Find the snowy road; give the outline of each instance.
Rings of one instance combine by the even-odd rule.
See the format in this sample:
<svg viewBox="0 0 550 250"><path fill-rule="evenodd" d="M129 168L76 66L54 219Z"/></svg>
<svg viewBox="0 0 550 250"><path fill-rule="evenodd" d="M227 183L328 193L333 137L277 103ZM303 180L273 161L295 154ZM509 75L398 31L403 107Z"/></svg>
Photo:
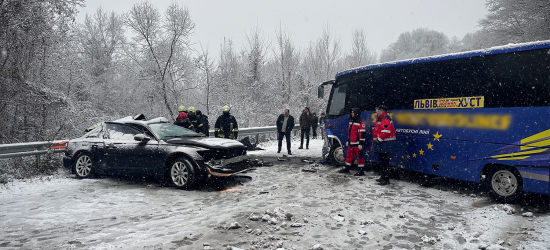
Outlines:
<svg viewBox="0 0 550 250"><path fill-rule="evenodd" d="M124 178L103 177L96 179L79 180L65 173L45 178L12 182L0 187L0 249L279 249L396 249L529 249L550 249L550 214L547 207L524 205L502 205L483 194L480 189L459 183L445 183L429 187L420 186L409 178L392 181L391 186L375 186L376 173L369 172L363 177L339 174L333 166L303 163L300 159L306 157L319 157L322 140L314 140L308 150L293 150L294 157L289 161L277 162L271 167L262 167L242 178L212 183L193 191L183 191L161 186L154 180L135 180ZM278 156L275 144L260 145L267 150L253 152L250 157Z"/></svg>

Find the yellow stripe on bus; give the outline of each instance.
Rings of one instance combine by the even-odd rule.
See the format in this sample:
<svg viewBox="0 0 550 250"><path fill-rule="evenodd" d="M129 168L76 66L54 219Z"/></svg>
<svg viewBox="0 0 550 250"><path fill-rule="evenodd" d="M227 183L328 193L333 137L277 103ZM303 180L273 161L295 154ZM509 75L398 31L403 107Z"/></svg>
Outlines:
<svg viewBox="0 0 550 250"><path fill-rule="evenodd" d="M520 141L522 145L523 144L527 144L527 143L543 139L550 138L550 129L534 135L526 138ZM547 139L540 142L538 142L523 146L520 147L520 150L531 148L534 146L546 146L550 145L550 140Z"/></svg>
<svg viewBox="0 0 550 250"><path fill-rule="evenodd" d="M548 150L546 149L536 149L538 150L525 151L514 153L508 153L510 154L495 155L490 157L497 158L506 157L510 157L524 155L528 155L527 157L530 155L539 153Z"/></svg>
<svg viewBox="0 0 550 250"><path fill-rule="evenodd" d="M529 157L530 156L524 156L522 157L518 157L502 158L498 158L498 160L516 160L525 159Z"/></svg>

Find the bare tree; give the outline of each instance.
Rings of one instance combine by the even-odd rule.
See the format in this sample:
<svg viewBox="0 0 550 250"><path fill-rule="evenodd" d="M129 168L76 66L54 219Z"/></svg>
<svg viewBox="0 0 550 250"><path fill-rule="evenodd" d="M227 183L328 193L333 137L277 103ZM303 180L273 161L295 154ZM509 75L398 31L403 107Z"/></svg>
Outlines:
<svg viewBox="0 0 550 250"><path fill-rule="evenodd" d="M497 40L499 44L506 44L512 42L524 42L550 39L550 1L544 0L487 0L486 6L489 12L486 17L479 22L484 31L489 33Z"/></svg>
<svg viewBox="0 0 550 250"><path fill-rule="evenodd" d="M85 20L80 33L80 42L84 53L82 54L86 55L92 66L91 71L92 76L98 77L104 74L106 70L110 68L115 51L124 41L124 34L123 21L115 12L107 13L101 8L98 9L93 17L86 15Z"/></svg>
<svg viewBox="0 0 550 250"><path fill-rule="evenodd" d="M380 57L380 61L385 62L413 58L436 55L448 52L449 38L443 33L423 28L419 28L410 32L405 32L400 34L396 42L392 43L387 49L383 50Z"/></svg>
<svg viewBox="0 0 550 250"><path fill-rule="evenodd" d="M367 65L376 62L376 54L369 49L367 45L367 41L366 34L363 29L357 29L353 31L352 38L352 49L351 54L346 57L345 62L345 68L352 68Z"/></svg>
<svg viewBox="0 0 550 250"><path fill-rule="evenodd" d="M52 59L59 55L70 28L70 24L76 14L77 6L84 2L79 0L56 0L32 1L2 0L0 4L0 114L3 119L0 123L0 143L5 143L45 139L56 133L51 133L52 130L59 130L49 115L60 107L66 105L61 88L56 80L57 76L50 73L52 68L61 64L51 65Z"/></svg>
<svg viewBox="0 0 550 250"><path fill-rule="evenodd" d="M212 88L213 85L214 63L213 59L209 55L208 50L202 49L201 53L197 59L197 65L199 69L203 71L203 77L204 75L203 82L204 82L203 87L204 87L205 103L200 103L206 107L206 114L209 115L210 113L210 104Z"/></svg>
<svg viewBox="0 0 550 250"><path fill-rule="evenodd" d="M318 59L320 59L323 66L324 75L324 79L332 78L338 69L336 68L338 59L340 60L342 50L340 42L338 39L333 39L329 29L327 26L323 31L322 36L318 40L316 46L316 52Z"/></svg>
<svg viewBox="0 0 550 250"><path fill-rule="evenodd" d="M144 70L161 86L161 93L165 106L171 117L174 117L173 109L174 97L170 95L169 83L173 84L181 80L184 74L181 68L176 65L177 56L184 54L188 50L189 44L188 39L194 28L194 25L187 9L173 3L167 8L163 21L157 9L150 2L142 2L135 4L126 16L126 23L137 36L135 39L144 50L144 58L149 61L152 67Z"/></svg>
<svg viewBox="0 0 550 250"><path fill-rule="evenodd" d="M291 95L291 87L294 80L294 76L298 69L300 57L299 53L293 45L289 36L283 31L281 26L276 33L276 46L273 50L275 64L277 65L279 82L283 94L282 99L282 103L287 105L290 101Z"/></svg>

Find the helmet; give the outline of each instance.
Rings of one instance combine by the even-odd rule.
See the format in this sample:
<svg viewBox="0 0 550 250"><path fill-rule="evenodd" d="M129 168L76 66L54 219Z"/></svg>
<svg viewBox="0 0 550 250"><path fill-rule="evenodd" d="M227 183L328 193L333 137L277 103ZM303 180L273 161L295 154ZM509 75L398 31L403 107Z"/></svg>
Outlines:
<svg viewBox="0 0 550 250"><path fill-rule="evenodd" d="M189 107L188 110L188 112L194 112L195 114L196 110L195 107Z"/></svg>
<svg viewBox="0 0 550 250"><path fill-rule="evenodd" d="M230 107L227 105L226 105L222 107L222 111L230 111Z"/></svg>
<svg viewBox="0 0 550 250"><path fill-rule="evenodd" d="M178 112L184 112L188 110L182 105L178 107Z"/></svg>

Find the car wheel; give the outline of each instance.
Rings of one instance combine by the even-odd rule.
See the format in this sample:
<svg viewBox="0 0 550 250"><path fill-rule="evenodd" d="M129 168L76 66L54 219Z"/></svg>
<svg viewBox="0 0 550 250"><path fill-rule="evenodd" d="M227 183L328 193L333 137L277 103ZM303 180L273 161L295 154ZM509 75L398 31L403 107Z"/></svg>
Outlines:
<svg viewBox="0 0 550 250"><path fill-rule="evenodd" d="M193 186L195 179L196 175L195 174L195 170L192 163L185 157L181 157L176 159L170 163L166 173L166 177L168 182L173 186L179 189L189 189Z"/></svg>
<svg viewBox="0 0 550 250"><path fill-rule="evenodd" d="M74 174L75 172L77 178L81 179L88 178L92 177L95 171L95 169L91 156L87 153L81 153L77 158L74 165Z"/></svg>
<svg viewBox="0 0 550 250"><path fill-rule="evenodd" d="M490 191L493 197L500 201L507 202L507 203L516 202L522 192L523 186L521 176L512 169L507 168L503 167L498 167L491 170L489 174L488 185L490 187Z"/></svg>
<svg viewBox="0 0 550 250"><path fill-rule="evenodd" d="M339 166L344 165L345 161L344 151L342 147L340 146L339 146L330 151L328 158L329 161L333 164Z"/></svg>

